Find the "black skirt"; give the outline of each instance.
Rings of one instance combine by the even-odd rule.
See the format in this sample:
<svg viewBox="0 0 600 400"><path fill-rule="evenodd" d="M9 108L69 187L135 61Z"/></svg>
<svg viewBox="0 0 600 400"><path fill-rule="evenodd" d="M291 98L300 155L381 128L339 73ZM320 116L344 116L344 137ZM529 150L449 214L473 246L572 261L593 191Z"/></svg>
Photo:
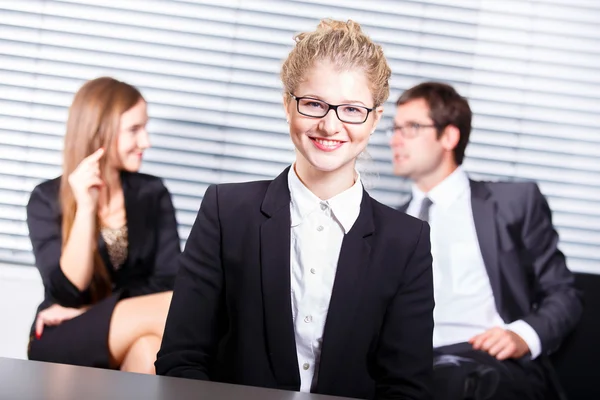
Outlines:
<svg viewBox="0 0 600 400"><path fill-rule="evenodd" d="M99 302L82 314L57 326L45 326L40 339L36 339L34 331L30 338L28 349L28 358L32 360L75 365L102 368L111 368L111 360L108 342L108 338L111 318L116 304L121 298L121 293L117 292Z"/></svg>

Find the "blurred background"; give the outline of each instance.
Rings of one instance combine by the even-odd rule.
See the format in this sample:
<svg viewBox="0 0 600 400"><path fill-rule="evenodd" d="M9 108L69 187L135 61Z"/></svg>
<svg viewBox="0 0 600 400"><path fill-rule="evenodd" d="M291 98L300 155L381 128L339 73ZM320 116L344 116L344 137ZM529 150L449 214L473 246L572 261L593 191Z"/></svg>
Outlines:
<svg viewBox="0 0 600 400"><path fill-rule="evenodd" d="M404 89L427 79L448 82L469 99L474 115L474 129L464 165L473 178L537 181L549 202L571 270L600 274L600 3L594 0L398 0L394 1L278 0L268 1L82 0L64 1L0 0L0 321L11 320L17 328L0 332L0 356L24 357L27 334L43 289L35 268L26 223L25 205L35 184L61 174L61 155L67 112L75 92L87 80L107 75L137 86L149 103L149 129L153 146L147 153L142 171L163 177L173 195L183 246L208 184L273 178L295 158L281 103L280 65L292 46L294 33L314 29L321 18L354 19L383 47L393 72L392 89L379 130L373 135L368 149L371 159L360 167L365 169L370 193L381 202L396 207L408 198L409 184L393 175L385 128L391 124L395 101Z"/></svg>

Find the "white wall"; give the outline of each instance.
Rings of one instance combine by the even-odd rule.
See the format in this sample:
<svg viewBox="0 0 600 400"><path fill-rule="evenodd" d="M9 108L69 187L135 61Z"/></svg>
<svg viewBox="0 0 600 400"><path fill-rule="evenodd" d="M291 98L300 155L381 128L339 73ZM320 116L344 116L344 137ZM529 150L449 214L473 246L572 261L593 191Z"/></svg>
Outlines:
<svg viewBox="0 0 600 400"><path fill-rule="evenodd" d="M37 269L0 264L0 357L27 359L26 352L31 324L37 307L43 299L43 286Z"/></svg>

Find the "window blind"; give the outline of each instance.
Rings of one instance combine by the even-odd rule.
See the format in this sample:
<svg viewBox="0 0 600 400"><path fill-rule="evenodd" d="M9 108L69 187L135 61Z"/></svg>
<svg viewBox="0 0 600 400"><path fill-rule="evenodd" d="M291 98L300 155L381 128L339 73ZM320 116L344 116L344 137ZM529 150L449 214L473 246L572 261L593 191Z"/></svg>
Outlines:
<svg viewBox="0 0 600 400"><path fill-rule="evenodd" d="M31 190L38 182L61 175L61 150L68 108L77 89L86 81L106 74L137 86L149 102L151 143L142 171L163 177L173 196L182 242L186 239L207 186L214 183L273 178L295 158L281 104L280 66L293 44L294 33L314 29L321 18L355 19L372 38L383 46L393 71L392 90L380 128L390 125L395 101L404 89L425 80L440 80L452 84L469 100L474 113L474 127L464 166L475 179L536 180L549 201L561 239L560 245L572 270L600 273L600 78L600 2L580 0L498 1L493 0L301 1L111 1L107 0L25 1L0 1L0 263L32 265L33 261L26 223L25 207ZM368 150L371 160L362 165L371 195L392 207L408 199L409 183L393 175L388 140L381 128L372 137Z"/></svg>

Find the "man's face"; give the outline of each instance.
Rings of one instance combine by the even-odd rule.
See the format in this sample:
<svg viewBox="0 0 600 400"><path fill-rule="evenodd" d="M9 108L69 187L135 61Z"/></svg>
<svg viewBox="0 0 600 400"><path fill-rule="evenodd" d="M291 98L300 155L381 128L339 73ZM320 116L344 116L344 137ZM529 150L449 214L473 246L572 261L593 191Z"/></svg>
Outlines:
<svg viewBox="0 0 600 400"><path fill-rule="evenodd" d="M415 99L397 107L394 123L394 133L390 141L390 145L393 155L393 166L395 174L417 181L428 175L435 173L440 167L446 158L447 150L438 136L437 130L430 116L430 109L425 99Z"/></svg>

